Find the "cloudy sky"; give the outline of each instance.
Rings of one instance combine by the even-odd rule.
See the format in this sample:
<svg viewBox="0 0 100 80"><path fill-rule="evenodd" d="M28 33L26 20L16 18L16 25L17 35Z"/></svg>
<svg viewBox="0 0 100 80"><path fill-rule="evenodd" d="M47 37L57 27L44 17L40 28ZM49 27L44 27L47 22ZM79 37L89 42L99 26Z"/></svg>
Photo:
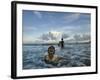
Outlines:
<svg viewBox="0 0 100 80"><path fill-rule="evenodd" d="M88 13L84 13L62 12L53 12L39 11L27 10L23 10L22 22L23 30L23 43L39 43L52 42L50 43L54 42L58 42L61 38L62 36L67 42L67 40L71 41L69 40L76 40L78 39L75 38L80 38L77 40L83 40L86 39L86 40L90 39L90 28L91 24L90 26L91 15Z"/></svg>

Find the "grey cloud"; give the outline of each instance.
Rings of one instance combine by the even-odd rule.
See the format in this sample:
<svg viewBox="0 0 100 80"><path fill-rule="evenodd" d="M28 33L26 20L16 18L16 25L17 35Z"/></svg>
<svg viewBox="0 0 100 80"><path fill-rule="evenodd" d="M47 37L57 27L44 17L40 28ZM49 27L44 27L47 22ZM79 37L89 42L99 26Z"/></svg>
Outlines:
<svg viewBox="0 0 100 80"><path fill-rule="evenodd" d="M50 40L58 40L58 37L60 36L56 36L51 32L47 32L49 33L42 34L39 38L39 39L43 40L47 40L45 41Z"/></svg>
<svg viewBox="0 0 100 80"><path fill-rule="evenodd" d="M37 16L39 17L37 18L42 18L42 14L38 11L34 11L33 13Z"/></svg>
<svg viewBox="0 0 100 80"><path fill-rule="evenodd" d="M91 39L89 34L84 34L86 33L82 34L71 34L63 33L62 36L59 36L55 36L52 32L48 32L48 33L43 34L38 38L42 41L57 41L61 40L61 39L63 36L64 41L67 42L77 42L77 41L81 42L82 40L82 42L86 41L90 41L90 39Z"/></svg>
<svg viewBox="0 0 100 80"><path fill-rule="evenodd" d="M57 36L56 38L51 32L49 32L49 36L51 40L57 40Z"/></svg>
<svg viewBox="0 0 100 80"><path fill-rule="evenodd" d="M62 37L65 39L71 37L69 35L64 33L63 35L62 33Z"/></svg>
<svg viewBox="0 0 100 80"><path fill-rule="evenodd" d="M45 40L49 40L49 38L48 34L43 34L40 38L40 39Z"/></svg>
<svg viewBox="0 0 100 80"><path fill-rule="evenodd" d="M88 34L84 34L80 35L76 34L75 36L74 34L74 40L79 41L90 40L90 35Z"/></svg>
<svg viewBox="0 0 100 80"><path fill-rule="evenodd" d="M69 15L65 17L65 22L70 23L78 19L79 19L80 15L80 13L75 13L70 15Z"/></svg>

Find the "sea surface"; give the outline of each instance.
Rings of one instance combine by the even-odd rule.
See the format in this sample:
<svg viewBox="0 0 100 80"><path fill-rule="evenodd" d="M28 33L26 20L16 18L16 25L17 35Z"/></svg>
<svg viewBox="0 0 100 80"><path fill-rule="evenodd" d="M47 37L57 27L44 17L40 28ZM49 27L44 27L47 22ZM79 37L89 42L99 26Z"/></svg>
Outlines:
<svg viewBox="0 0 100 80"><path fill-rule="evenodd" d="M55 48L56 49L55 54L59 56L63 57L63 60L59 62L59 63L55 65L51 64L47 64L44 60L45 53L47 53L48 47L51 45L43 45L39 44L41 45L37 44L39 45L33 44L27 44L29 45L23 44L23 69L38 69L49 68L53 68L68 67L78 67L91 66L91 47L90 43L74 43L72 44L65 44L64 50L63 48L62 50L59 46L58 48L58 45L53 45Z"/></svg>

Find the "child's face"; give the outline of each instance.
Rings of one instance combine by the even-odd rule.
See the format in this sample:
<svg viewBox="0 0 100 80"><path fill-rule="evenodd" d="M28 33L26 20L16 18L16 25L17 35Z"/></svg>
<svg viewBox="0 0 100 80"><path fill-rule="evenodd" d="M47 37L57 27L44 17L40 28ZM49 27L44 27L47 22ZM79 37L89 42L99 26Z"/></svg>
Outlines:
<svg viewBox="0 0 100 80"><path fill-rule="evenodd" d="M55 52L56 51L52 48L49 48L48 51L48 53L54 54Z"/></svg>

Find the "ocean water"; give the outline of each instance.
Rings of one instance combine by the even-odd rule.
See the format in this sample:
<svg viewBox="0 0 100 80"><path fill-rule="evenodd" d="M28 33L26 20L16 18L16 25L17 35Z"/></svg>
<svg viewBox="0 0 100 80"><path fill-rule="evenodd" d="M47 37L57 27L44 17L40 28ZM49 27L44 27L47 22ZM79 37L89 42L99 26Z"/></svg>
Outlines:
<svg viewBox="0 0 100 80"><path fill-rule="evenodd" d="M38 69L49 68L53 68L68 67L78 67L91 66L91 52L90 48L91 50L90 46L91 47L90 43L78 43L76 44L66 44L64 48L65 49L60 49L62 48L58 47L58 45L53 45L55 48L56 49L55 54L59 56L63 57L63 60L59 62L59 63L55 65L51 64L47 64L44 60L45 53L47 53L48 47L51 45L37 45L33 44L29 45L24 45L23 43L23 69Z"/></svg>

